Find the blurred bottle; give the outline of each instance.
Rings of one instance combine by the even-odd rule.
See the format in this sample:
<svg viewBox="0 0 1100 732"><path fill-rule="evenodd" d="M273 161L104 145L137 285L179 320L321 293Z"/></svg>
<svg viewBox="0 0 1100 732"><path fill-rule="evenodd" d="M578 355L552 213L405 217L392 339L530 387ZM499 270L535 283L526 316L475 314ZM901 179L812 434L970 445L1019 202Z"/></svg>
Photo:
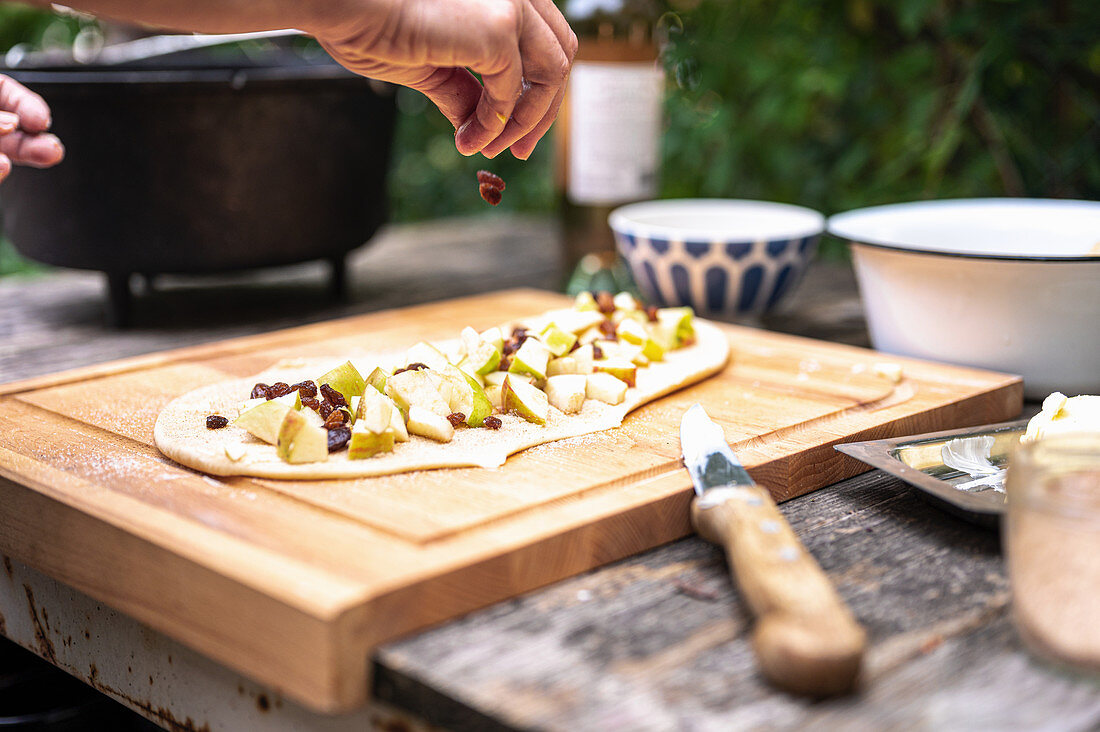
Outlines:
<svg viewBox="0 0 1100 732"><path fill-rule="evenodd" d="M613 236L607 222L609 212L620 205L657 196L663 88L663 73L659 60L658 22L665 7L661 0L565 0L562 10L580 41L555 134L557 149L557 179L564 230L564 257L567 270L574 273L566 287L571 293L586 289L622 289L629 286L629 277L617 261Z"/></svg>

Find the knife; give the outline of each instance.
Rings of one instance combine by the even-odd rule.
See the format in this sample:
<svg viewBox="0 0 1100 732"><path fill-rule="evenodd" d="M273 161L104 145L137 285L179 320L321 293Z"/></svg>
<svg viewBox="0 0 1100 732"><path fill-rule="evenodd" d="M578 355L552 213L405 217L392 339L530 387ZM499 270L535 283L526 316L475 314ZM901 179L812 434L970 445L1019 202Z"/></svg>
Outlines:
<svg viewBox="0 0 1100 732"><path fill-rule="evenodd" d="M766 677L779 686L795 693L823 696L847 692L854 687L866 645L866 635L813 557L806 551L768 493L754 482L727 444L721 429L697 403L684 414L681 425L681 444L684 461L696 490L691 511L693 527L704 538L725 547L731 572L757 619L753 641L758 664Z"/></svg>

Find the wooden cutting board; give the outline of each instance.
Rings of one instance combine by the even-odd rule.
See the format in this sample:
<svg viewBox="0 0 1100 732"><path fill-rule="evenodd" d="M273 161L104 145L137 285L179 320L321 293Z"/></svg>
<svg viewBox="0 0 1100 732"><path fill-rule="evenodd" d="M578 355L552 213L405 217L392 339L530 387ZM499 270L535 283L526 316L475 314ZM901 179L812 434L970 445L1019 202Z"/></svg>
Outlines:
<svg viewBox="0 0 1100 732"><path fill-rule="evenodd" d="M465 324L480 328L564 304L561 295L520 290L357 317L136 358L0 387L0 549L313 708L327 712L353 709L367 697L370 649L388 639L686 535L691 484L679 461L679 417L695 401L704 404L755 478L783 501L866 470L865 466L832 450L834 444L1000 421L1017 416L1022 406L1022 381L1012 376L885 356L866 350L728 325L733 361L721 375L639 409L618 429L532 448L495 470L457 469L348 481L279 481L205 476L165 460L153 446L153 423L160 407L184 391L225 378L249 376L285 357L333 355L365 346L383 349L454 336ZM880 362L901 364L904 376L898 384L875 371Z"/></svg>

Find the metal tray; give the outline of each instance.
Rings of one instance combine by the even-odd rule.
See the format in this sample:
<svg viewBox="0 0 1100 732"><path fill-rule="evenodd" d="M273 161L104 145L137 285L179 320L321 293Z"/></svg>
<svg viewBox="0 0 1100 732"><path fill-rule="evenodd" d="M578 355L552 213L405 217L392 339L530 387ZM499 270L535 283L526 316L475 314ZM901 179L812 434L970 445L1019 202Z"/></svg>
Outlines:
<svg viewBox="0 0 1100 732"><path fill-rule="evenodd" d="M998 467L1006 467L1011 452L1025 430L1028 419L875 441L846 443L835 447L839 451L891 474L920 490L923 496L939 507L966 520L988 527L996 527L1005 508L1005 494L994 490L968 491L955 487L974 479L968 474L944 465L941 451L944 444L958 438L992 436L994 441L990 457L991 462Z"/></svg>

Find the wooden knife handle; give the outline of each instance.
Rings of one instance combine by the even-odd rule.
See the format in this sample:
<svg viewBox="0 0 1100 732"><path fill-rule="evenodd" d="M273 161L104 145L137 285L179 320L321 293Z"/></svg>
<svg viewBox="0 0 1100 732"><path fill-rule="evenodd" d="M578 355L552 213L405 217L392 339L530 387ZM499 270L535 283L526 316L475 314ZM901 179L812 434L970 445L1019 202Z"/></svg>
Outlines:
<svg viewBox="0 0 1100 732"><path fill-rule="evenodd" d="M838 694L854 688L866 645L866 635L813 557L807 552L765 489L755 486L712 489L692 502L692 522L699 535L725 547L733 576L757 618L754 641L757 660L764 674L775 684L796 693L818 696Z"/></svg>

